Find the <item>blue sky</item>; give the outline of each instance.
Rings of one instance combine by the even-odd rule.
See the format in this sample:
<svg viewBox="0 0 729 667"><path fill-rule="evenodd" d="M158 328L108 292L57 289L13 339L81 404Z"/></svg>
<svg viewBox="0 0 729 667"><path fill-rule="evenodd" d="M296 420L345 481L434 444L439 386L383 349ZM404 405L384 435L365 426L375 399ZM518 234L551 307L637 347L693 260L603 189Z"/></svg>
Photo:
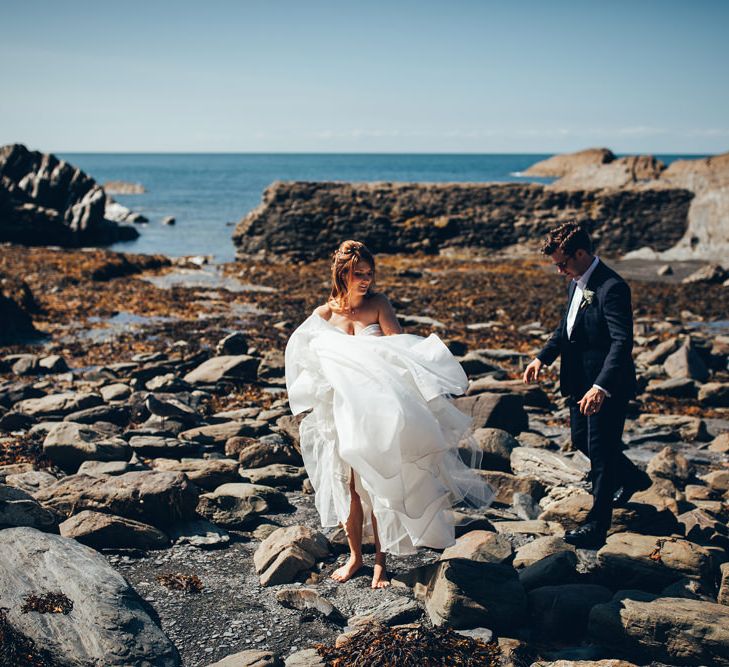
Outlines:
<svg viewBox="0 0 729 667"><path fill-rule="evenodd" d="M157 0L114 2L17 0L0 4L0 144L19 142L43 151L410 152L559 152L604 145L618 152L713 153L729 151L729 2L722 0L685 2L642 0L601 2L523 1L291 1L287 0L175 2Z"/></svg>

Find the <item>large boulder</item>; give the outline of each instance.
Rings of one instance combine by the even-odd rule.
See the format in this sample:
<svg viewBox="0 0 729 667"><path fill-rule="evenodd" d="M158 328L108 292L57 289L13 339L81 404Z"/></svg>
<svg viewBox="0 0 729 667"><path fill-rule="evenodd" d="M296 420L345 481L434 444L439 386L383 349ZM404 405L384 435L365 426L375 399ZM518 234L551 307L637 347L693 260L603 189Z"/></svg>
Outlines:
<svg viewBox="0 0 729 667"><path fill-rule="evenodd" d="M642 535L635 533L616 533L607 537L607 542L598 552L597 557L607 579L623 588L634 588L647 591L656 592L683 577L687 577L701 582L707 591L714 588L714 563L711 552L705 548L683 539L672 537L659 537Z"/></svg>
<svg viewBox="0 0 729 667"><path fill-rule="evenodd" d="M495 428L479 428L474 431L473 438L482 456L481 464L481 468L491 470L498 470L506 472L510 472L510 456L513 449L519 446L519 442L508 432L504 430Z"/></svg>
<svg viewBox="0 0 729 667"><path fill-rule="evenodd" d="M330 552L329 544L326 538L320 533L304 526L296 525L276 530L264 540L254 554L253 560L256 572L260 575L261 586L267 586L292 582L299 573L313 567L317 561L327 557Z"/></svg>
<svg viewBox="0 0 729 667"><path fill-rule="evenodd" d="M4 322L0 330L0 345L6 345L16 343L38 334L32 322L32 314L37 307L29 286L19 278L0 272L0 321Z"/></svg>
<svg viewBox="0 0 729 667"><path fill-rule="evenodd" d="M426 609L432 622L436 625L446 625L458 629L488 627L497 632L511 633L525 621L527 610L527 597L514 569L509 565L468 560L447 560L439 564L428 585L425 599Z"/></svg>
<svg viewBox="0 0 729 667"><path fill-rule="evenodd" d="M111 477L97 477L81 474L71 475L60 480L56 483L40 490L35 496L38 501L67 516L85 509L102 511L156 526L162 530L179 519L193 518L197 501L197 489L182 473L147 471L135 471Z"/></svg>
<svg viewBox="0 0 729 667"><path fill-rule="evenodd" d="M528 428L528 416L525 410L522 396L514 393L509 394L483 393L475 395L457 398L454 404L463 412L473 418L473 429L486 428L501 429L513 435L517 435Z"/></svg>
<svg viewBox="0 0 729 667"><path fill-rule="evenodd" d="M617 595L613 601L596 605L590 610L589 623L589 634L591 639L644 665L653 661L675 665L712 665L723 667L729 666L729 607L700 600L664 597L653 599L649 596L627 595Z"/></svg>
<svg viewBox="0 0 729 667"><path fill-rule="evenodd" d="M138 232L130 226L120 225L105 218L106 196L103 189L87 174L53 155L29 150L20 143L0 147L0 241L32 245L75 246L112 243L121 240L130 240L138 237Z"/></svg>
<svg viewBox="0 0 729 667"><path fill-rule="evenodd" d="M481 562L502 563L509 561L513 553L512 545L506 537L493 532L482 530L474 530L466 533L458 538L455 544L445 549L441 555L440 560L465 559Z"/></svg>
<svg viewBox="0 0 729 667"><path fill-rule="evenodd" d="M7 609L7 619L13 629L32 640L50 654L58 667L76 667L80 665L128 666L139 665L174 667L182 663L175 647L148 615L143 602L123 577L114 570L103 556L74 540L37 531L31 528L12 528L0 531L0 598ZM61 592L74 604L71 613L23 613L20 608L29 594L41 595L49 592Z"/></svg>

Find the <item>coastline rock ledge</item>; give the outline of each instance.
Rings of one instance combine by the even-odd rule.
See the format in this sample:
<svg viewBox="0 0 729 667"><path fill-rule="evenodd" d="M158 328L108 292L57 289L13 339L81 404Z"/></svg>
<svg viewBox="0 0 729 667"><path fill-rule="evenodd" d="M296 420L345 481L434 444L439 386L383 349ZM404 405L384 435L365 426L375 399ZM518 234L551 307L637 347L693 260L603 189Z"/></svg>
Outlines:
<svg viewBox="0 0 729 667"><path fill-rule="evenodd" d="M325 257L345 238L360 238L376 253L438 252L445 249L497 250L519 245L533 246L554 225L569 218L586 224L603 253L620 254L646 246L658 251L668 250L684 236L687 226L687 215L694 193L682 188L557 189L539 184L505 183L459 183L437 184L393 183L275 182L264 191L262 203L239 222L232 236L241 259L248 255L292 258L304 260Z"/></svg>

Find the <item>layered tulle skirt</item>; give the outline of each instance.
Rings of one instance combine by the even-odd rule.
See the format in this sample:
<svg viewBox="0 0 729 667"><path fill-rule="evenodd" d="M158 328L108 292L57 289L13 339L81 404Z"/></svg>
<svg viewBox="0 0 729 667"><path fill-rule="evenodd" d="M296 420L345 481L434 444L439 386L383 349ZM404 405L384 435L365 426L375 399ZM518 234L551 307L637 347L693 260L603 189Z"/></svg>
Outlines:
<svg viewBox="0 0 729 667"><path fill-rule="evenodd" d="M473 469L480 462L478 449L465 437L471 420L454 406L448 397L463 393L468 383L464 371L437 335L425 338L406 334L387 336L350 336L313 314L292 334L286 349L286 378L290 406L294 414L310 411L299 425L303 460L316 494L314 499L324 527L346 523L350 509L350 482L352 478L363 505L366 531L371 530L369 516L374 512L382 549L393 554L413 553L416 547L444 548L454 543L454 504L462 502L483 508L494 497L491 489ZM462 459L464 451L468 452L469 466Z"/></svg>

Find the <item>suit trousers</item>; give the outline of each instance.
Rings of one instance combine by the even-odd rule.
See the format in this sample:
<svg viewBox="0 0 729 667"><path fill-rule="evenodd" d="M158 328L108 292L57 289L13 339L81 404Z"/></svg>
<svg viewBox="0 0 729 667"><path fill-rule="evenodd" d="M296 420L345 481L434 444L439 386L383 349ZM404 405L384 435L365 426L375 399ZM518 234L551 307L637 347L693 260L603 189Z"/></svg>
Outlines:
<svg viewBox="0 0 729 667"><path fill-rule="evenodd" d="M575 398L569 400L571 437L573 446L587 455L591 463L590 479L592 484L593 506L587 521L596 521L600 530L607 531L611 525L613 496L616 490L624 483L632 481L641 473L623 452L622 436L627 410L627 401L619 398L606 398L599 412L589 416L581 414Z"/></svg>

